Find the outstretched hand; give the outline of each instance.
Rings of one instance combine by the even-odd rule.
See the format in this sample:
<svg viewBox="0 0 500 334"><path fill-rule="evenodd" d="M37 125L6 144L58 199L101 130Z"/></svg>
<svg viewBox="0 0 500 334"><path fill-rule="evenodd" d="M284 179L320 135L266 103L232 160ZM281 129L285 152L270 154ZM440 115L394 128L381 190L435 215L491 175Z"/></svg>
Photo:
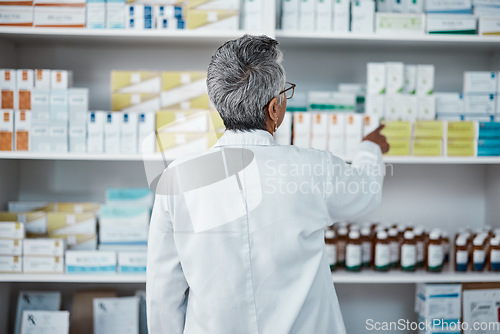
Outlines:
<svg viewBox="0 0 500 334"><path fill-rule="evenodd" d="M382 123L378 128L364 137L363 140L370 141L378 145L381 149L382 153L387 153L389 150L390 145L389 144L385 136L381 134L382 129L386 126Z"/></svg>

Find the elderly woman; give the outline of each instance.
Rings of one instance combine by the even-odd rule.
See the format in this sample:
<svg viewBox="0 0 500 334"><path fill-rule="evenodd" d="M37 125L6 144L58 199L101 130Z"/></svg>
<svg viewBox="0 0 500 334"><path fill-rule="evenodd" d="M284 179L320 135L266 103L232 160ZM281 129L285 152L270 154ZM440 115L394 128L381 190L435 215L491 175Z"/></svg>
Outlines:
<svg viewBox="0 0 500 334"><path fill-rule="evenodd" d="M283 120L288 99L292 97L295 85L286 83L285 72L281 64L282 54L274 39L247 35L223 45L214 53L208 68L207 86L210 98L224 122L226 131L214 147L205 153L176 160L167 168L159 182L151 221L148 251L147 280L147 307L149 332L154 334L169 333L237 334L254 333L298 333L302 334L345 333L344 326L325 251L324 229L338 219L347 219L366 214L380 202L383 177L382 153L388 151L388 144L379 129L365 137L351 166L327 151L277 145L272 136Z"/></svg>

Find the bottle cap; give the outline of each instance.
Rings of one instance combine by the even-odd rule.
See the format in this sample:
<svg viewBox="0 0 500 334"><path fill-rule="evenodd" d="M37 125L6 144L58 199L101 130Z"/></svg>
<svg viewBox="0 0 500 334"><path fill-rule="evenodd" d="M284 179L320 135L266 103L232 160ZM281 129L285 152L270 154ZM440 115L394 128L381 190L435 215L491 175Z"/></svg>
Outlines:
<svg viewBox="0 0 500 334"><path fill-rule="evenodd" d="M413 231L415 236L421 236L423 234L424 230L425 229L421 226L418 226L413 229Z"/></svg>
<svg viewBox="0 0 500 334"><path fill-rule="evenodd" d="M382 240L387 239L387 233L384 231L379 231L377 234L377 238Z"/></svg>
<svg viewBox="0 0 500 334"><path fill-rule="evenodd" d="M401 232L405 230L406 229L406 225L402 223L398 223L400 224L397 224L397 230Z"/></svg>
<svg viewBox="0 0 500 334"><path fill-rule="evenodd" d="M360 235L359 231L355 230L353 232L352 230L349 234L349 238L352 239L359 239Z"/></svg>
<svg viewBox="0 0 500 334"><path fill-rule="evenodd" d="M434 229L434 231L433 229L429 235L429 238L432 240L438 240L440 237L440 231L438 229Z"/></svg>
<svg viewBox="0 0 500 334"><path fill-rule="evenodd" d="M414 239L414 233L411 231L406 231L404 234L404 238L407 239L411 240Z"/></svg>
<svg viewBox="0 0 500 334"><path fill-rule="evenodd" d="M371 232L370 228L368 227L363 227L361 230L361 235L364 236L370 236Z"/></svg>
<svg viewBox="0 0 500 334"><path fill-rule="evenodd" d="M473 245L476 246L482 246L484 242L485 239L481 237L477 236L479 237L476 237L473 241Z"/></svg>
<svg viewBox="0 0 500 334"><path fill-rule="evenodd" d="M494 239L493 237L490 241L490 245L495 246L499 246L500 244L500 238L496 237Z"/></svg>
<svg viewBox="0 0 500 334"><path fill-rule="evenodd" d="M348 234L348 229L345 227L340 227L338 230L338 234L341 235L345 236L346 235Z"/></svg>
<svg viewBox="0 0 500 334"><path fill-rule="evenodd" d="M398 230L394 228L389 229L389 233L388 231L389 236L393 237L398 235Z"/></svg>
<svg viewBox="0 0 500 334"><path fill-rule="evenodd" d="M456 241L456 245L459 246L465 246L467 243L467 241L465 237L461 236L459 236Z"/></svg>
<svg viewBox="0 0 500 334"><path fill-rule="evenodd" d="M325 231L325 238L330 239L336 238L335 237L335 231L328 229L326 230Z"/></svg>
<svg viewBox="0 0 500 334"><path fill-rule="evenodd" d="M355 231L355 230L359 231L360 229L359 225L355 224L353 224L349 226L349 228L351 231Z"/></svg>

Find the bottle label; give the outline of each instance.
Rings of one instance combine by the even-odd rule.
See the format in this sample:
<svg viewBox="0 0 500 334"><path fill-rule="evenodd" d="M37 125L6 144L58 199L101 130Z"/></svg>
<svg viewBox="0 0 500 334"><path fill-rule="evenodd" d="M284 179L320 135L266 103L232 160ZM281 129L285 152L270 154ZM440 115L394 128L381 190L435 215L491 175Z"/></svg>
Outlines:
<svg viewBox="0 0 500 334"><path fill-rule="evenodd" d="M343 263L345 263L346 241L338 241L337 244L337 256L338 262L342 264Z"/></svg>
<svg viewBox="0 0 500 334"><path fill-rule="evenodd" d="M484 263L485 259L485 254L484 250L474 250L473 253L473 262L479 264L480 264Z"/></svg>
<svg viewBox="0 0 500 334"><path fill-rule="evenodd" d="M346 266L348 269L351 268L355 268L360 266L361 264L361 245L355 244L348 244L346 248Z"/></svg>
<svg viewBox="0 0 500 334"><path fill-rule="evenodd" d="M399 263L400 257L400 250L399 243L397 242L392 242L389 244L390 250L390 262L391 264L395 264Z"/></svg>
<svg viewBox="0 0 500 334"><path fill-rule="evenodd" d="M326 244L326 255L328 262L329 265L332 266L336 265L337 257L337 252L336 245L334 244Z"/></svg>
<svg viewBox="0 0 500 334"><path fill-rule="evenodd" d="M409 245L403 244L401 250L401 265L403 268L407 268L414 267L416 264L416 255L417 257L416 245Z"/></svg>
<svg viewBox="0 0 500 334"><path fill-rule="evenodd" d="M500 270L500 250L492 249L490 253L491 270L497 271Z"/></svg>
<svg viewBox="0 0 500 334"><path fill-rule="evenodd" d="M390 261L390 252L389 245L385 244L377 244L375 250L375 267L380 268L382 268L388 266Z"/></svg>
<svg viewBox="0 0 500 334"><path fill-rule="evenodd" d="M417 257L417 262L422 263L424 262L424 244L422 241L418 241L416 245Z"/></svg>
<svg viewBox="0 0 500 334"><path fill-rule="evenodd" d="M468 251L464 250L458 250L456 253L456 261L457 265L460 264L467 264L469 260L469 255Z"/></svg>
<svg viewBox="0 0 500 334"><path fill-rule="evenodd" d="M362 243L362 263L365 264L370 264L372 260L372 243L367 241Z"/></svg>
<svg viewBox="0 0 500 334"><path fill-rule="evenodd" d="M443 247L440 245L429 245L428 250L428 265L430 269L435 269L441 266L442 266L443 260Z"/></svg>

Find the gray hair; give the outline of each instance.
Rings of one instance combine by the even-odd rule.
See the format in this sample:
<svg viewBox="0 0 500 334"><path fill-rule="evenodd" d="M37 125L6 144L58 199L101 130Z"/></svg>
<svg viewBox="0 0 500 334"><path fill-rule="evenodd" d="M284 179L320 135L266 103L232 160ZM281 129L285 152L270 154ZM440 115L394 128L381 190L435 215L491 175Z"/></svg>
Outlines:
<svg viewBox="0 0 500 334"><path fill-rule="evenodd" d="M277 45L280 44L275 40L266 36L255 36L245 35L240 38L226 42L214 54L208 67L207 82L209 97L219 113L224 123L226 129L246 131L258 129L266 130L266 107L273 98L278 97L279 103L283 103L283 97L279 94L285 84L285 71L281 64L283 56Z"/></svg>

